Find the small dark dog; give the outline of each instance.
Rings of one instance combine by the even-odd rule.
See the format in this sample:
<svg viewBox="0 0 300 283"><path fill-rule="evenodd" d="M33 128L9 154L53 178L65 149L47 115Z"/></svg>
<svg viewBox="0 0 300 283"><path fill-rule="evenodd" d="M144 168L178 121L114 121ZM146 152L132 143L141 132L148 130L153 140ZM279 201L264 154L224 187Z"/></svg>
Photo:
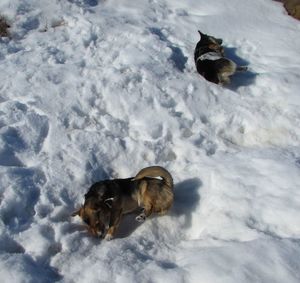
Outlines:
<svg viewBox="0 0 300 283"><path fill-rule="evenodd" d="M11 27L6 18L0 15L0 37L8 37L10 35L9 30L10 26Z"/></svg>
<svg viewBox="0 0 300 283"><path fill-rule="evenodd" d="M194 58L196 66L198 73L202 75L205 79L211 82L224 85L229 83L230 79L229 77L238 71L246 71L248 67L242 66L237 66L234 62L229 59L225 58L224 49L222 46L222 40L202 33L198 31L200 35L200 40L197 44L194 53Z"/></svg>
<svg viewBox="0 0 300 283"><path fill-rule="evenodd" d="M143 210L136 218L137 221L142 222L153 212L163 214L167 212L173 203L173 180L171 175L165 168L158 166L152 166L142 169L134 178L107 180L101 181L96 183L91 186L87 194L85 194L85 201L83 206L77 211L72 214L72 216L79 215L88 226L91 233L96 236L101 236L108 240L112 239L120 223L122 215L133 212L141 207ZM161 179L156 178L161 176Z"/></svg>

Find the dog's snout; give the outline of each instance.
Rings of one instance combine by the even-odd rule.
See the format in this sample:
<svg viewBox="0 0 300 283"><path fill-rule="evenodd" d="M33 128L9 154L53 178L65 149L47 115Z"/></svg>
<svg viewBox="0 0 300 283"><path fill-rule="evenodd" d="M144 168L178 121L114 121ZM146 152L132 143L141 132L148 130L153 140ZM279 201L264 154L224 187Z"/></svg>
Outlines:
<svg viewBox="0 0 300 283"><path fill-rule="evenodd" d="M96 232L97 237L102 238L103 232L104 231L97 231L97 234Z"/></svg>

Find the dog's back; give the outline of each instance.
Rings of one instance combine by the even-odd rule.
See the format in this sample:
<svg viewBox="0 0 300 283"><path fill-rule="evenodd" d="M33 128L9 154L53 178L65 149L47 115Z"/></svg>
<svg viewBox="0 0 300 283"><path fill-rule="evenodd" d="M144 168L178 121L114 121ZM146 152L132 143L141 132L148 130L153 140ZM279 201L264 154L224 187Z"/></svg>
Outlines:
<svg viewBox="0 0 300 283"><path fill-rule="evenodd" d="M133 178L127 178L125 179L120 179L104 180L93 184L85 195L85 201L90 198L95 199L99 202L106 202L109 206L110 202L112 207L122 207L125 213L131 212L131 211L135 210L138 206L137 202L132 197L139 188L139 181L133 181Z"/></svg>

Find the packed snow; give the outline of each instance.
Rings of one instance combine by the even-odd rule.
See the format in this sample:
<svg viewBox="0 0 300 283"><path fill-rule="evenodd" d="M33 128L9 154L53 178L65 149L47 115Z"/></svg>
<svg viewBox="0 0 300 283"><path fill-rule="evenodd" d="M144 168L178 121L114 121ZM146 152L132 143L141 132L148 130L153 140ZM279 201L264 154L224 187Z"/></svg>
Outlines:
<svg viewBox="0 0 300 283"><path fill-rule="evenodd" d="M300 22L288 16L281 3L269 0L160 0L0 0L0 15L5 16L11 25L10 38L0 38L0 274L1 282L108 282L127 283L186 282L205 283L300 282L300 42ZM71 218L70 214L82 204L84 195L93 182L109 178L126 178L135 175L140 169L153 165L163 166L171 172L175 183L175 200L172 208L166 216L153 216L142 224L136 222L131 214L124 218L115 239L107 241L91 237L79 217ZM230 85L224 87L208 82L196 72L193 56L195 46L199 39L198 30L222 39L227 56L239 64L248 66L248 71L234 76Z"/></svg>

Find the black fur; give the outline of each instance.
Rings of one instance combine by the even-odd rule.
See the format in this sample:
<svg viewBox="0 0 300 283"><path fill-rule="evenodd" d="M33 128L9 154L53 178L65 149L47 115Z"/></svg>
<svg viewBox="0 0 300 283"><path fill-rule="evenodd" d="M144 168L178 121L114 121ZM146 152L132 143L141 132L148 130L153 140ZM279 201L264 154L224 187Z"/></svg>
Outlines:
<svg viewBox="0 0 300 283"><path fill-rule="evenodd" d="M223 68L227 65L227 60L223 58L221 58L217 60L202 60L204 61L199 60L196 64L196 66L198 73L202 75L205 79L216 84L220 84L220 80L218 74L219 70Z"/></svg>

